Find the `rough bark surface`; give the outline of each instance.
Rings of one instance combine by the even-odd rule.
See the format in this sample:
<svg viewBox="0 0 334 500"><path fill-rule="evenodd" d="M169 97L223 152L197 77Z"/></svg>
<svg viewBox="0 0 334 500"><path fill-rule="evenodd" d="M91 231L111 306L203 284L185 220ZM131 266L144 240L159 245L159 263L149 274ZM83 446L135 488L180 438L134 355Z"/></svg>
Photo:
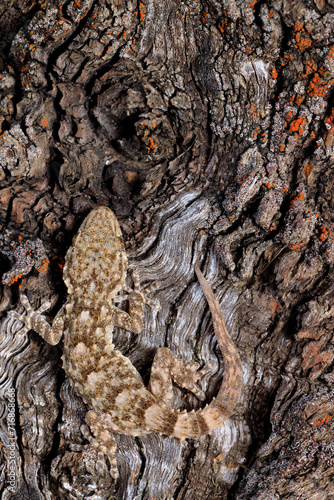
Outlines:
<svg viewBox="0 0 334 500"><path fill-rule="evenodd" d="M334 284L333 271L334 105L334 0L96 0L2 1L0 7L0 126L0 264L2 276L0 309L2 316L0 343L0 490L2 499L82 498L107 499L279 499L322 500L334 498L334 391L333 362ZM60 273L64 256L83 218L97 205L111 206L120 221L131 263L137 266L143 282L161 282L156 295L162 306L158 315L146 314L144 330L138 337L118 329L116 343L146 378L156 348L167 346L182 359L214 364L215 368L202 387L210 401L223 377L223 361L216 344L208 308L193 272L198 258L221 303L228 328L240 352L244 373L244 392L235 416L210 436L184 443L154 435L142 439L117 436L120 479L114 484L111 477L100 477L94 469L94 458L82 460L74 445L86 443L80 431L87 410L66 381L60 359L62 348L48 346L34 333L20 334L21 323L7 316L7 310L17 307L19 290L25 291L35 308L51 298L53 318L67 295ZM182 409L200 408L199 401L175 387L175 405Z"/></svg>

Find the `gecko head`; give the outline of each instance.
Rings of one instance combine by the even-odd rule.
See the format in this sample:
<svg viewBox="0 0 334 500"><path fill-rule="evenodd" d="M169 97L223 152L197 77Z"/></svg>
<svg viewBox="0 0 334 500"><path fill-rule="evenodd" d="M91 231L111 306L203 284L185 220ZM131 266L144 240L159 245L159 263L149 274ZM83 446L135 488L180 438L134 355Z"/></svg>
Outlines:
<svg viewBox="0 0 334 500"><path fill-rule="evenodd" d="M83 222L66 256L66 263L64 267L64 280L68 288L69 293L75 293L78 297L87 294L98 297L106 295L111 299L124 285L127 268L127 259L120 227L116 217L108 207L99 207L91 212Z"/></svg>

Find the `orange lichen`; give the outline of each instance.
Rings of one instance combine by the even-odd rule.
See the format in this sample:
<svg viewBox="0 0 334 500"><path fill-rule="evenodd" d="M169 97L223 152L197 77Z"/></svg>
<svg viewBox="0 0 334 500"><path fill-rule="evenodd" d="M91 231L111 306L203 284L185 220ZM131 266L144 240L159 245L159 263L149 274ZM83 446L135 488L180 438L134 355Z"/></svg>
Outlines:
<svg viewBox="0 0 334 500"><path fill-rule="evenodd" d="M325 118L324 122L325 122L328 133L329 133L332 135L334 135L334 108L333 110L332 108L331 113L328 117Z"/></svg>
<svg viewBox="0 0 334 500"><path fill-rule="evenodd" d="M293 198L290 203L290 209L296 201L304 201L305 199L303 192L304 191L300 191L300 193ZM285 189L282 190L285 191Z"/></svg>
<svg viewBox="0 0 334 500"><path fill-rule="evenodd" d="M296 43L295 47L299 49L300 50L304 50L310 47L312 43L309 37L306 33L307 32L309 33L307 26L308 22L306 25L305 24L306 28L305 30L304 23L300 24L296 22L295 21L294 26Z"/></svg>
<svg viewBox="0 0 334 500"><path fill-rule="evenodd" d="M140 20L143 21L144 21L146 12L146 8L145 3L144 5L141 1L139 4L139 10Z"/></svg>
<svg viewBox="0 0 334 500"><path fill-rule="evenodd" d="M303 127L306 121L306 118L299 117L299 118L291 122L290 127L290 131L297 132L300 134L298 135L302 135L303 131ZM297 137L299 136L294 136Z"/></svg>
<svg viewBox="0 0 334 500"><path fill-rule="evenodd" d="M309 60L311 61L306 61L304 67L305 67L305 71L304 75L301 76L305 77L309 75L317 71L317 66L313 60Z"/></svg>
<svg viewBox="0 0 334 500"><path fill-rule="evenodd" d="M23 274L21 274L13 278L11 282L7 285L10 286L11 286L16 282L23 277Z"/></svg>
<svg viewBox="0 0 334 500"><path fill-rule="evenodd" d="M295 101L297 105L301 104L305 99L305 96L299 96L299 94L297 94L296 99Z"/></svg>
<svg viewBox="0 0 334 500"><path fill-rule="evenodd" d="M327 83L325 83L318 72L314 76L309 85L308 91L307 91L309 95L313 96L324 97L328 88L328 87L334 83L334 79L329 80Z"/></svg>
<svg viewBox="0 0 334 500"><path fill-rule="evenodd" d="M300 249L304 246L305 242L305 240L303 240L300 244L296 245L291 245L290 248L295 251L299 250Z"/></svg>
<svg viewBox="0 0 334 500"><path fill-rule="evenodd" d="M325 415L324 418L319 421L315 421L315 423L317 426L321 425L325 423L327 423L332 420L333 417L329 415L330 416Z"/></svg>
<svg viewBox="0 0 334 500"><path fill-rule="evenodd" d="M283 58L282 65L282 66L286 65L289 61L292 61L292 56L288 55L285 54Z"/></svg>
<svg viewBox="0 0 334 500"><path fill-rule="evenodd" d="M278 73L275 68L273 68L271 74L271 76L275 79L277 79L278 75Z"/></svg>
<svg viewBox="0 0 334 500"><path fill-rule="evenodd" d="M320 236L319 237L321 240L322 241L324 242L330 234L331 233L331 229L326 229L326 228L321 226L320 228L321 232Z"/></svg>
<svg viewBox="0 0 334 500"><path fill-rule="evenodd" d="M223 12L223 23L222 21L219 25L218 23L218 28L222 34L224 31L229 29L227 21L228 18L227 17L225 10Z"/></svg>
<svg viewBox="0 0 334 500"><path fill-rule="evenodd" d="M49 265L49 261L47 260L43 260L42 263L43 264L38 270L38 272L42 273L43 274L44 274Z"/></svg>
<svg viewBox="0 0 334 500"><path fill-rule="evenodd" d="M311 40L307 37L302 38L302 37L300 33L296 33L296 47L300 50L305 50L305 49L310 47L311 45Z"/></svg>
<svg viewBox="0 0 334 500"><path fill-rule="evenodd" d="M248 109L251 119L255 121L257 118L259 114L254 103L252 103L247 105Z"/></svg>

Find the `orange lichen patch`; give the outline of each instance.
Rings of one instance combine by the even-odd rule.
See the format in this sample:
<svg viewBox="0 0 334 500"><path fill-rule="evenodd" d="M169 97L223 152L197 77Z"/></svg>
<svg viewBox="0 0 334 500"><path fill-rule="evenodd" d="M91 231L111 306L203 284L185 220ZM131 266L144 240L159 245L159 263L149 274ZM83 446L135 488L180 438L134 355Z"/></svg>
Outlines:
<svg viewBox="0 0 334 500"><path fill-rule="evenodd" d="M282 65L283 66L285 66L288 62L292 61L292 56L288 55L285 54L283 58Z"/></svg>
<svg viewBox="0 0 334 500"><path fill-rule="evenodd" d="M139 10L140 20L143 21L144 21L146 12L146 8L145 3L144 5L141 1L139 4Z"/></svg>
<svg viewBox="0 0 334 500"><path fill-rule="evenodd" d="M47 269L49 265L49 261L46 259L42 261L42 266L37 270L42 274L44 274Z"/></svg>
<svg viewBox="0 0 334 500"><path fill-rule="evenodd" d="M303 196L303 191L299 191L301 192L293 198L290 202L290 208L292 207L295 202L300 201L304 201L305 199L304 194ZM284 192L284 189L283 190Z"/></svg>
<svg viewBox="0 0 334 500"><path fill-rule="evenodd" d="M313 60L309 60L311 61L306 61L304 65L305 71L305 73L301 76L305 77L317 71L317 66Z"/></svg>
<svg viewBox="0 0 334 500"><path fill-rule="evenodd" d="M278 73L275 68L273 68L271 74L271 76L275 79L277 79L278 75Z"/></svg>
<svg viewBox="0 0 334 500"><path fill-rule="evenodd" d="M321 226L320 229L321 233L319 237L322 241L325 241L332 231L330 230L332 229L326 229L326 228Z"/></svg>
<svg viewBox="0 0 334 500"><path fill-rule="evenodd" d="M334 109L332 109L331 112L330 116L326 117L324 121L326 125L326 130L327 128L328 133L334 135Z"/></svg>
<svg viewBox="0 0 334 500"><path fill-rule="evenodd" d="M142 137L142 141L144 141L147 147L147 152L149 152L153 150L157 150L158 147L154 142L153 138L149 136L147 137L143 136L145 137Z"/></svg>
<svg viewBox="0 0 334 500"><path fill-rule="evenodd" d="M21 274L13 278L11 282L7 284L9 285L7 286L11 286L16 282L23 277L23 274Z"/></svg>
<svg viewBox="0 0 334 500"><path fill-rule="evenodd" d="M302 242L296 245L294 244L295 245L290 245L290 248L295 251L297 251L301 249L305 244L306 243L304 239Z"/></svg>
<svg viewBox="0 0 334 500"><path fill-rule="evenodd" d="M295 21L294 26L296 43L295 47L299 49L300 50L305 50L305 49L310 47L312 43L309 37L306 33L306 32L310 32L307 28L307 23L306 26L305 24L306 28L305 30L304 23L300 24L296 22Z"/></svg>
<svg viewBox="0 0 334 500"><path fill-rule="evenodd" d="M325 415L324 418L319 420L320 421L315 421L315 423L318 427L320 425L326 424L332 420L333 416L329 415Z"/></svg>
<svg viewBox="0 0 334 500"><path fill-rule="evenodd" d="M301 104L305 99L305 96L301 96L298 94L297 93L296 99L295 101L297 105Z"/></svg>
<svg viewBox="0 0 334 500"><path fill-rule="evenodd" d="M311 81L309 85L308 91L307 91L309 95L313 96L324 97L329 86L334 83L334 79L328 81L328 82L324 83L319 73L316 73Z"/></svg>
<svg viewBox="0 0 334 500"><path fill-rule="evenodd" d="M290 127L290 131L297 132L298 132L300 136L303 132L303 127L307 120L305 119L307 118L300 117L299 118L291 122Z"/></svg>
<svg viewBox="0 0 334 500"><path fill-rule="evenodd" d="M253 0L252 2L247 5L251 8L253 8L257 2L257 0Z"/></svg>
<svg viewBox="0 0 334 500"><path fill-rule="evenodd" d="M202 11L201 16L201 20L202 24L205 24L207 19L208 15L206 12Z"/></svg>
<svg viewBox="0 0 334 500"><path fill-rule="evenodd" d="M42 126L44 128L48 125L48 121L46 116L44 119L43 117Z"/></svg>
<svg viewBox="0 0 334 500"><path fill-rule="evenodd" d="M228 19L226 13L224 9L223 14L223 20L218 25L218 29L219 29L222 34L224 31L229 29L227 19Z"/></svg>
<svg viewBox="0 0 334 500"><path fill-rule="evenodd" d="M305 50L305 49L310 47L312 43L310 39L307 37L301 37L303 36L299 33L296 33L296 47L300 50Z"/></svg>
<svg viewBox="0 0 334 500"><path fill-rule="evenodd" d="M254 103L252 103L247 105L248 111L252 120L254 120L258 118L259 114L257 109Z"/></svg>
<svg viewBox="0 0 334 500"><path fill-rule="evenodd" d="M296 32L303 31L304 29L304 23L300 24L298 22L294 22L294 29Z"/></svg>

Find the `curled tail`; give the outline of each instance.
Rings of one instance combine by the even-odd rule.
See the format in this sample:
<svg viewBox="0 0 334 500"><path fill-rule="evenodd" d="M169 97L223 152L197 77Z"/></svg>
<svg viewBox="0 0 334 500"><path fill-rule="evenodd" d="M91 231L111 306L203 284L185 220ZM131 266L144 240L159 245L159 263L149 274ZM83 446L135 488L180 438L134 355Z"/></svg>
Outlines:
<svg viewBox="0 0 334 500"><path fill-rule="evenodd" d="M222 427L226 419L233 414L241 394L243 382L243 374L241 360L237 350L232 341L226 327L221 308L208 283L196 264L195 271L209 305L212 316L213 324L218 343L224 358L224 378L216 398L213 399L211 403L204 408L196 412L181 412L172 409L160 402L152 406L146 413L146 421L149 421L150 427L159 433L182 440L187 439L198 439L201 435L210 434L212 430Z"/></svg>
<svg viewBox="0 0 334 500"><path fill-rule="evenodd" d="M221 308L218 301L212 291L209 285L196 264L195 271L207 300L210 308L215 333L219 346L224 358L224 378L217 396L218 401L232 409L237 405L241 394L243 382L243 374L241 360L238 352L227 330Z"/></svg>

